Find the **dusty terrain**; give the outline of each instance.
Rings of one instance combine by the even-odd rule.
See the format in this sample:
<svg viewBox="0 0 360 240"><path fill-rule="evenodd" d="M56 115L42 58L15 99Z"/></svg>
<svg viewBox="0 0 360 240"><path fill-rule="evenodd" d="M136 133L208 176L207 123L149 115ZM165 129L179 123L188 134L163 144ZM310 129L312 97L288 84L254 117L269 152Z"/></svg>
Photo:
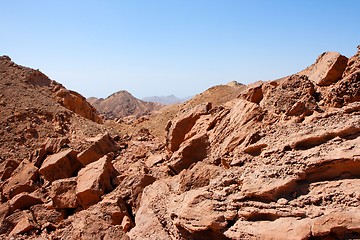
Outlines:
<svg viewBox="0 0 360 240"><path fill-rule="evenodd" d="M15 64L7 57L0 58L1 90L1 178L0 237L4 239L356 239L360 238L360 56L360 48L358 53L349 59L334 52L323 53L315 63L300 73L275 81L259 82L246 86L233 84L214 87L183 104L168 107L147 117L118 122L102 120L80 94L67 90L41 73Z"/></svg>

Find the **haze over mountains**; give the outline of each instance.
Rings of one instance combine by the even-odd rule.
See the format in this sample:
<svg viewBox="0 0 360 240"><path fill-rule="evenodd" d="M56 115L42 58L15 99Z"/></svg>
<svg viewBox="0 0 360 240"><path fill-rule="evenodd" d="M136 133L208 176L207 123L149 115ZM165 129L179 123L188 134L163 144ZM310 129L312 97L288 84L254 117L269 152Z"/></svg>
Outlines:
<svg viewBox="0 0 360 240"><path fill-rule="evenodd" d="M185 102L187 100L191 98L192 97L183 98L181 99L173 95L168 95L170 96L158 96L146 97L141 100L149 102L154 102L166 105L172 104Z"/></svg>
<svg viewBox="0 0 360 240"><path fill-rule="evenodd" d="M327 52L320 55L314 64L295 74L271 81L261 81L247 85L232 83L214 86L183 103L165 106L140 101L124 90L103 99L89 99L92 104L103 107L104 116L99 116L94 108L80 94L65 88L39 71L18 65L6 56L0 58L0 239L104 239L108 240L123 239L162 239L166 240L209 239L229 240L260 239L306 240L321 239L360 239L360 46L358 52L350 58L335 52ZM114 121L118 112L120 117L129 114L133 115L132 121Z"/></svg>

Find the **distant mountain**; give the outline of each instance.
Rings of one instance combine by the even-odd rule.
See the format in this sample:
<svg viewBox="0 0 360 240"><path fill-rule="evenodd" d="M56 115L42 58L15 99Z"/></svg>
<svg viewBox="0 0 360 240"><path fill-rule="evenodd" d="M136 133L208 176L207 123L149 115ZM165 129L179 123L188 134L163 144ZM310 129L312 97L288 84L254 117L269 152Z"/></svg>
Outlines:
<svg viewBox="0 0 360 240"><path fill-rule="evenodd" d="M132 115L138 117L148 114L153 111L160 109L164 105L158 103L142 101L142 100L136 98L127 91L122 90L115 93L111 95L104 99L100 97L100 99L93 97L88 98L87 101L91 104L96 108L98 112L104 115L109 119L114 119Z"/></svg>
<svg viewBox="0 0 360 240"><path fill-rule="evenodd" d="M167 105L178 103L182 103L186 101L192 97L190 97L181 99L173 95L168 95L170 96L158 96L146 97L142 99L144 101L158 103L162 104Z"/></svg>

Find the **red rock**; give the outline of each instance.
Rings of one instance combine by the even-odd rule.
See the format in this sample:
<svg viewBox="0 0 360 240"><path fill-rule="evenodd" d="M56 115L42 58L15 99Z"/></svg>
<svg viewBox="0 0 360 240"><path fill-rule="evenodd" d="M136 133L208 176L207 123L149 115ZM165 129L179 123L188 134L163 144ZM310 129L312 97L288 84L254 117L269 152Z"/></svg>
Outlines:
<svg viewBox="0 0 360 240"><path fill-rule="evenodd" d="M77 183L75 178L66 178L68 179L63 179L55 180L53 183L52 181L50 197L52 198L52 201L54 208L59 209L75 208L78 207L78 203L76 198L76 194L75 192Z"/></svg>
<svg viewBox="0 0 360 240"><path fill-rule="evenodd" d="M95 108L90 105L83 96L73 91L68 90L64 88L61 88L60 90L56 92L56 95L59 103L70 110L78 114L83 117L87 118L97 123L102 123L103 121L97 114Z"/></svg>
<svg viewBox="0 0 360 240"><path fill-rule="evenodd" d="M11 177L11 175L14 171L19 165L19 162L15 161L10 159L11 160L5 161L1 164L1 180L4 181L9 178Z"/></svg>
<svg viewBox="0 0 360 240"><path fill-rule="evenodd" d="M46 179L51 182L58 179L66 178L74 176L77 172L83 165L76 159L77 152L71 149L68 149L52 155L48 156L44 161L39 171L44 177Z"/></svg>
<svg viewBox="0 0 360 240"><path fill-rule="evenodd" d="M125 200L129 207L130 205L134 213L138 210L140 204L142 193L145 187L153 183L156 179L156 178L152 176L141 171L138 172L128 173L127 172L128 175L124 177L125 176L118 176L122 178L116 189L113 192L118 196Z"/></svg>
<svg viewBox="0 0 360 240"><path fill-rule="evenodd" d="M313 112L316 108L316 101L314 97L315 89L313 84L306 76L302 75L293 75L286 78L279 82L279 85L274 87L270 84L264 85L264 97L261 102L260 106L268 110L268 111L272 111L278 114L284 113L289 116L298 116L302 114L308 115Z"/></svg>
<svg viewBox="0 0 360 240"><path fill-rule="evenodd" d="M37 181L39 175L38 172L38 168L33 165L33 163L28 163L18 167L22 169L16 170L18 171L6 181L5 182L3 186L3 194L9 199L13 198L16 195L23 192L31 192L35 190L35 184L34 186L35 181Z"/></svg>
<svg viewBox="0 0 360 240"><path fill-rule="evenodd" d="M340 55L339 53L333 52L325 52L319 56L315 63L298 74L303 74L307 76L310 80L314 81L317 85L321 86L325 86L330 85L341 79L344 71L347 66L348 59L344 56Z"/></svg>
<svg viewBox="0 0 360 240"><path fill-rule="evenodd" d="M42 229L46 228L50 228L50 230L54 230L55 226L57 225L68 216L65 209L49 209L43 204L40 205L35 205L30 208L38 225L40 225Z"/></svg>
<svg viewBox="0 0 360 240"><path fill-rule="evenodd" d="M148 157L147 158L145 163L147 167L151 167L159 163L164 161L166 158L167 157L163 154L153 154Z"/></svg>
<svg viewBox="0 0 360 240"><path fill-rule="evenodd" d="M96 137L88 139L88 141L92 143L92 144L89 148L78 154L77 158L84 166L88 164L97 160L110 152L113 152L118 150L119 149L116 145L116 144L110 136L109 134L105 134L103 135L99 135Z"/></svg>
<svg viewBox="0 0 360 240"><path fill-rule="evenodd" d="M10 236L14 236L16 235L25 233L30 231L31 230L38 228L38 226L35 221L31 212L27 211L25 211L23 215L12 230L9 235Z"/></svg>
<svg viewBox="0 0 360 240"><path fill-rule="evenodd" d="M341 107L350 103L360 101L360 70L354 72L350 74L345 78L337 82L336 84L332 85L328 92L326 94L324 99L325 103L331 106L336 107Z"/></svg>
<svg viewBox="0 0 360 240"><path fill-rule="evenodd" d="M31 162L33 162L36 167L40 167L42 163L46 156L46 152L44 148L40 148L36 150L35 150L32 156L31 157Z"/></svg>
<svg viewBox="0 0 360 240"><path fill-rule="evenodd" d="M4 223L3 222L6 216L7 217L10 213L10 207L8 203L7 202L5 203L0 203L0 223Z"/></svg>
<svg viewBox="0 0 360 240"><path fill-rule="evenodd" d="M18 209L22 210L29 209L31 206L39 204L42 204L43 202L41 199L31 195L32 194L25 193L21 193L12 198L9 202L11 211L13 212Z"/></svg>
<svg viewBox="0 0 360 240"><path fill-rule="evenodd" d="M125 234L126 231L133 226L133 222L130 219L130 225L128 224L129 218L125 204L121 199L113 195L107 196L100 202L91 206L85 210L78 212L71 216L66 220L71 227L58 232L57 235L60 239L107 239L111 240L120 239L129 239Z"/></svg>
<svg viewBox="0 0 360 240"><path fill-rule="evenodd" d="M59 152L62 148L68 146L66 145L70 143L69 139L64 137L65 138L48 138L44 144L44 149L47 154L53 154Z"/></svg>
<svg viewBox="0 0 360 240"><path fill-rule="evenodd" d="M94 162L89 164L85 167L79 171L77 180L76 193L78 201L83 208L87 208L92 205L100 201L102 195L109 192L113 190L113 185L112 187L111 181L117 174L111 162L112 158L108 156L105 156L100 159Z"/></svg>
<svg viewBox="0 0 360 240"><path fill-rule="evenodd" d="M248 101L259 104L262 99L263 99L262 84L261 82L253 86L249 87L248 89L244 91L245 92L241 94L240 97Z"/></svg>
<svg viewBox="0 0 360 240"><path fill-rule="evenodd" d="M211 108L211 103L205 103L207 104L202 104L195 107L178 115L172 120L168 124L166 128L167 134L167 142L169 147L171 151L175 151L179 149L180 145L184 140L186 135L192 128L195 124L198 119L203 115L208 114L208 112Z"/></svg>
<svg viewBox="0 0 360 240"><path fill-rule="evenodd" d="M349 59L347 63L347 66L343 74L342 78L345 78L351 74L359 70L360 68L360 45L357 46L358 50L356 54L350 58Z"/></svg>
<svg viewBox="0 0 360 240"><path fill-rule="evenodd" d="M357 209L349 208L345 210L340 212L339 211L335 211L318 218L314 222L312 228L312 235L315 237L319 237L332 235L337 237L337 239L347 239L351 238L351 234L352 232L360 234L360 218Z"/></svg>
<svg viewBox="0 0 360 240"><path fill-rule="evenodd" d="M176 173L178 173L185 169L189 168L192 164L202 160L207 156L209 145L210 147L209 138L205 133L204 135L196 136L187 140L181 144L179 149L175 152L170 160L169 168Z"/></svg>

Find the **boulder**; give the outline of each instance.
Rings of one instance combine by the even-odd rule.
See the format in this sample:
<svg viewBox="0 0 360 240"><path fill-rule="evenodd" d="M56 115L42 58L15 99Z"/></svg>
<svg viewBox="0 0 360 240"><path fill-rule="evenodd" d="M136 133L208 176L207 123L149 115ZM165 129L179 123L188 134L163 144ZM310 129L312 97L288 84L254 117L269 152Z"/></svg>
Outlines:
<svg viewBox="0 0 360 240"><path fill-rule="evenodd" d="M114 168L111 162L112 158L113 157L105 156L94 162L89 164L85 167L79 171L77 181L76 194L78 201L83 208L87 208L92 205L100 201L102 195L109 192L113 190L113 185L112 187L111 180L117 175L117 171Z"/></svg>
<svg viewBox="0 0 360 240"><path fill-rule="evenodd" d="M145 162L145 163L147 167L151 167L162 162L166 159L166 155L164 154L150 154L152 155L148 156Z"/></svg>
<svg viewBox="0 0 360 240"><path fill-rule="evenodd" d="M43 229L45 228L49 231L53 231L58 224L67 217L67 214L65 209L58 209L50 208L44 204L38 204L40 205L35 205L30 208L38 225L40 225L42 230Z"/></svg>
<svg viewBox="0 0 360 240"><path fill-rule="evenodd" d="M58 152L63 148L67 146L70 142L68 138L62 137L64 138L48 138L44 144L43 146L46 153L49 154L53 154Z"/></svg>
<svg viewBox="0 0 360 240"><path fill-rule="evenodd" d="M67 149L56 154L51 155L46 158L43 163L39 171L43 175L45 179L51 182L58 179L66 178L74 176L83 165L76 159L77 152L71 149Z"/></svg>
<svg viewBox="0 0 360 240"><path fill-rule="evenodd" d="M333 107L341 107L348 104L353 102L360 101L360 70L357 71L352 73L343 79L339 81L335 84L331 86L331 87L326 94L324 99L325 103Z"/></svg>
<svg viewBox="0 0 360 240"><path fill-rule="evenodd" d="M86 100L83 96L76 92L68 90L64 88L62 88L56 92L57 101L63 106L68 109L78 114L83 117L91 120L97 123L103 123L103 120L98 116L95 108L89 103Z"/></svg>
<svg viewBox="0 0 360 240"><path fill-rule="evenodd" d="M327 86L332 84L336 82L341 79L344 71L347 66L348 58L336 52L325 52L319 56L314 64L310 66L306 69L299 73L307 76L310 80L314 81L317 85L322 86Z"/></svg>
<svg viewBox="0 0 360 240"><path fill-rule="evenodd" d="M29 209L31 206L44 203L43 202L40 198L39 198L27 193L21 193L13 197L9 202L11 211L13 212L18 209L22 210Z"/></svg>
<svg viewBox="0 0 360 240"><path fill-rule="evenodd" d="M31 230L38 228L38 226L33 216L30 211L24 211L24 212L22 215L22 216L16 224L15 226L10 233L9 236L14 236L20 234L26 233L30 231Z"/></svg>
<svg viewBox="0 0 360 240"><path fill-rule="evenodd" d="M200 117L200 116L208 114L208 113L212 107L210 102L203 104L201 104L189 110L182 112L169 122L166 128L167 134L167 142L170 149L173 152L179 149L180 145L184 140L186 135L192 128Z"/></svg>
<svg viewBox="0 0 360 240"><path fill-rule="evenodd" d="M251 86L240 95L240 97L246 100L254 103L259 104L260 102L263 98L262 86L262 82L257 83L259 84L253 84L255 85Z"/></svg>
<svg viewBox="0 0 360 240"><path fill-rule="evenodd" d="M263 88L263 92L264 96L260 104L262 108L269 110L277 114L284 113L289 116L309 115L317 108L316 101L314 96L315 92L315 88L312 82L304 75L293 75L286 78L279 82L278 86L274 86L270 84L266 84Z"/></svg>
<svg viewBox="0 0 360 240"><path fill-rule="evenodd" d="M119 177L123 177L118 186L114 192L116 192L116 195L120 197L126 201L127 205L131 207L131 208L134 213L138 210L142 195L142 193L145 187L153 183L156 179L156 178L148 174L138 171L140 172L134 172L124 177L119 175Z"/></svg>
<svg viewBox="0 0 360 240"><path fill-rule="evenodd" d="M67 221L71 227L58 232L59 239L68 239L72 240L79 239L103 239L105 240L130 239L124 234L134 225L127 212L127 209L122 199L115 196L106 196L102 201L88 208L68 217Z"/></svg>
<svg viewBox="0 0 360 240"><path fill-rule="evenodd" d="M181 144L179 149L174 153L170 160L169 167L173 172L178 173L185 169L189 168L192 164L202 160L207 157L208 147L210 146L208 134L204 134L199 136L197 135L187 140Z"/></svg>
<svg viewBox="0 0 360 240"><path fill-rule="evenodd" d="M38 168L33 165L35 164L31 163L27 163L20 166L18 167L22 169L20 169L16 172L6 181L5 182L2 188L4 196L10 199L14 197L16 195L23 192L31 192L35 190L35 183L38 179L39 174L38 173Z"/></svg>
<svg viewBox="0 0 360 240"><path fill-rule="evenodd" d="M226 217L224 212L218 210L220 203L213 199L212 194L205 190L201 189L197 189L195 190L191 190L186 192L181 195L174 197L173 202L169 205L168 209L171 214L174 224L179 228L183 228L191 233L203 231L210 230L215 232L226 228L228 223ZM231 220L236 216L234 214Z"/></svg>
<svg viewBox="0 0 360 240"><path fill-rule="evenodd" d="M52 198L52 201L54 208L59 209L69 209L78 207L78 203L76 197L76 188L77 182L75 178L68 178L64 179L59 179L52 182L51 189L50 197Z"/></svg>
<svg viewBox="0 0 360 240"><path fill-rule="evenodd" d="M118 150L119 148L110 136L109 134L105 134L103 135L99 135L93 138L87 140L93 144L88 148L82 152L78 154L77 158L84 166L88 164L97 160L110 152L113 152Z"/></svg>

